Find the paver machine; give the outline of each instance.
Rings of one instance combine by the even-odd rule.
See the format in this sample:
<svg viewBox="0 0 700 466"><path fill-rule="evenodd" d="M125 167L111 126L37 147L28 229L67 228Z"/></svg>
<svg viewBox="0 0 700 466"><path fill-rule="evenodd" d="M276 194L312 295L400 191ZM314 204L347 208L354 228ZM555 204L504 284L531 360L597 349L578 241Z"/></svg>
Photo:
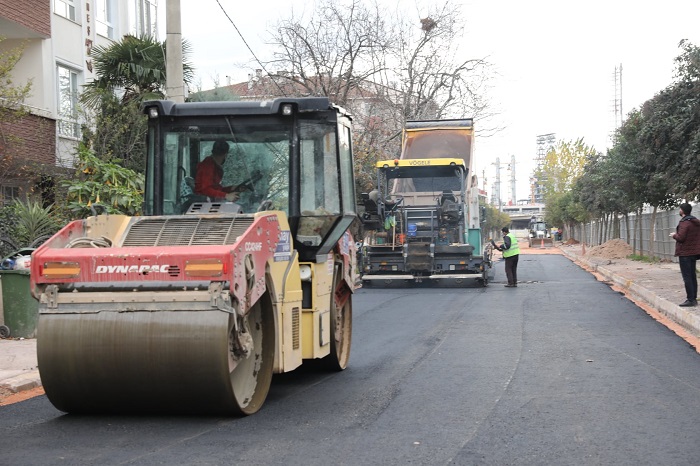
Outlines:
<svg viewBox="0 0 700 466"><path fill-rule="evenodd" d="M356 217L350 115L324 98L283 98L262 102L219 102L175 104L169 101L147 101L143 108L149 120L144 216L98 215L70 223L34 253L31 268L31 290L40 303L37 345L39 370L47 397L58 409L68 412L173 412L251 414L259 410L268 393L273 374L292 371L311 359L333 370L343 370L349 362L356 249L348 228ZM222 185L247 187L236 203L198 196L191 186L199 163L212 152L214 142L222 139L229 145Z"/></svg>
<svg viewBox="0 0 700 466"><path fill-rule="evenodd" d="M403 149L400 159L377 162L377 190L362 195L365 208L363 219L367 234L363 241L361 271L363 285L391 285L425 282L449 286L470 284L478 281L485 286L493 276L491 245L482 245L477 178L471 174L471 165L473 128L472 120L407 121L403 137Z"/></svg>

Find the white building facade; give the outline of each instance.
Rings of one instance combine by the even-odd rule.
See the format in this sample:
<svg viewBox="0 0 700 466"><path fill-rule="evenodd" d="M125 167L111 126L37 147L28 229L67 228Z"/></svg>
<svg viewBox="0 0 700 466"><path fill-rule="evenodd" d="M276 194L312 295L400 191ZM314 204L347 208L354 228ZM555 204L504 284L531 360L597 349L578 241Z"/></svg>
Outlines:
<svg viewBox="0 0 700 466"><path fill-rule="evenodd" d="M17 85L32 81L31 94L23 103L31 115L16 128L4 128L3 131L15 131L17 137L25 142L26 156L45 164L61 167L72 167L75 148L80 139L80 125L78 107L78 96L82 85L95 78L90 52L96 46L107 46L127 34L158 37L157 20L157 0L0 0L0 36L4 38L0 45L0 53L22 46L24 51L21 59L11 72L12 81ZM4 188L23 188L12 184L31 184L33 180L0 178L4 194L14 196L16 190ZM2 154L9 148L0 146L0 156L9 154Z"/></svg>

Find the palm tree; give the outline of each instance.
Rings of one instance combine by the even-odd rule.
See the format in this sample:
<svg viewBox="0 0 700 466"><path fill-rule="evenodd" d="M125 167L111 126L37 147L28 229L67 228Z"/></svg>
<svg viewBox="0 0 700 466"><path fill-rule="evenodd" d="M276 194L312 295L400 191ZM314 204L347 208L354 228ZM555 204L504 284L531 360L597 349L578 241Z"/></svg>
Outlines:
<svg viewBox="0 0 700 466"><path fill-rule="evenodd" d="M112 93L123 89L121 103L127 103L135 99L139 101L163 98L166 81L166 67L165 42L161 42L150 36L137 37L130 35L125 35L120 42L113 43L108 46L98 46L94 47L91 54L97 78L84 86L84 90L81 96L81 100L84 104L96 109L102 101L105 92ZM194 67L186 60L191 48L187 41L183 41L183 77L186 84L192 83L194 77Z"/></svg>

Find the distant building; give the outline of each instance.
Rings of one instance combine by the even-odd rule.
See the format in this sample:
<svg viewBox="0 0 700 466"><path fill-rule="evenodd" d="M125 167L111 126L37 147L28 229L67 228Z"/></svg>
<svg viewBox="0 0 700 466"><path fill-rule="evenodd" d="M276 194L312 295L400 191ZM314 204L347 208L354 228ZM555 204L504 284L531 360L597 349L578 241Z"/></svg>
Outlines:
<svg viewBox="0 0 700 466"><path fill-rule="evenodd" d="M353 116L353 122L359 133L365 130L372 132L399 132L405 123L399 109L404 95L395 89L367 80L361 80L349 83L342 78L324 75L301 78L280 70L267 76L260 68L253 73L249 73L247 81L230 84L214 89L200 91L189 96L195 100L209 100L217 95L228 95L235 99L246 100L265 100L283 96L294 97L302 97L325 96L335 103L349 110ZM425 105L424 114L429 115L438 113L435 104ZM435 118L434 114L425 118Z"/></svg>
<svg viewBox="0 0 700 466"><path fill-rule="evenodd" d="M23 102L29 115L16 124L0 126L0 161L8 162L5 167L0 167L0 203L23 197L32 189L42 190L52 185L52 175L62 168L72 167L75 148L81 137L78 109L78 97L82 85L95 78L90 52L94 46L106 46L127 34L157 36L157 0L0 0L0 35L5 38L0 44L0 53L24 45L23 56L11 73L11 79L17 86L32 80L31 96ZM14 137L8 142L7 134Z"/></svg>

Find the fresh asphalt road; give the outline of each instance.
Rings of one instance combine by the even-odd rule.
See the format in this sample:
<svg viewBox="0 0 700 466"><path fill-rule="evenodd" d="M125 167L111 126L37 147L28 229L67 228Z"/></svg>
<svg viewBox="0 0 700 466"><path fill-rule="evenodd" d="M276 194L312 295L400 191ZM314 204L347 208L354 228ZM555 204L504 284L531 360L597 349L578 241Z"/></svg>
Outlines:
<svg viewBox="0 0 700 466"><path fill-rule="evenodd" d="M560 255L524 256L520 257L518 289L504 288L503 262L497 264L495 281L486 288L452 289L361 289L354 297L354 328L351 364L345 372L331 374L307 370L276 376L268 401L260 412L247 418L193 417L74 416L57 412L44 396L0 408L0 464L248 464L321 465L562 464L697 465L700 460L700 354L615 291Z"/></svg>

